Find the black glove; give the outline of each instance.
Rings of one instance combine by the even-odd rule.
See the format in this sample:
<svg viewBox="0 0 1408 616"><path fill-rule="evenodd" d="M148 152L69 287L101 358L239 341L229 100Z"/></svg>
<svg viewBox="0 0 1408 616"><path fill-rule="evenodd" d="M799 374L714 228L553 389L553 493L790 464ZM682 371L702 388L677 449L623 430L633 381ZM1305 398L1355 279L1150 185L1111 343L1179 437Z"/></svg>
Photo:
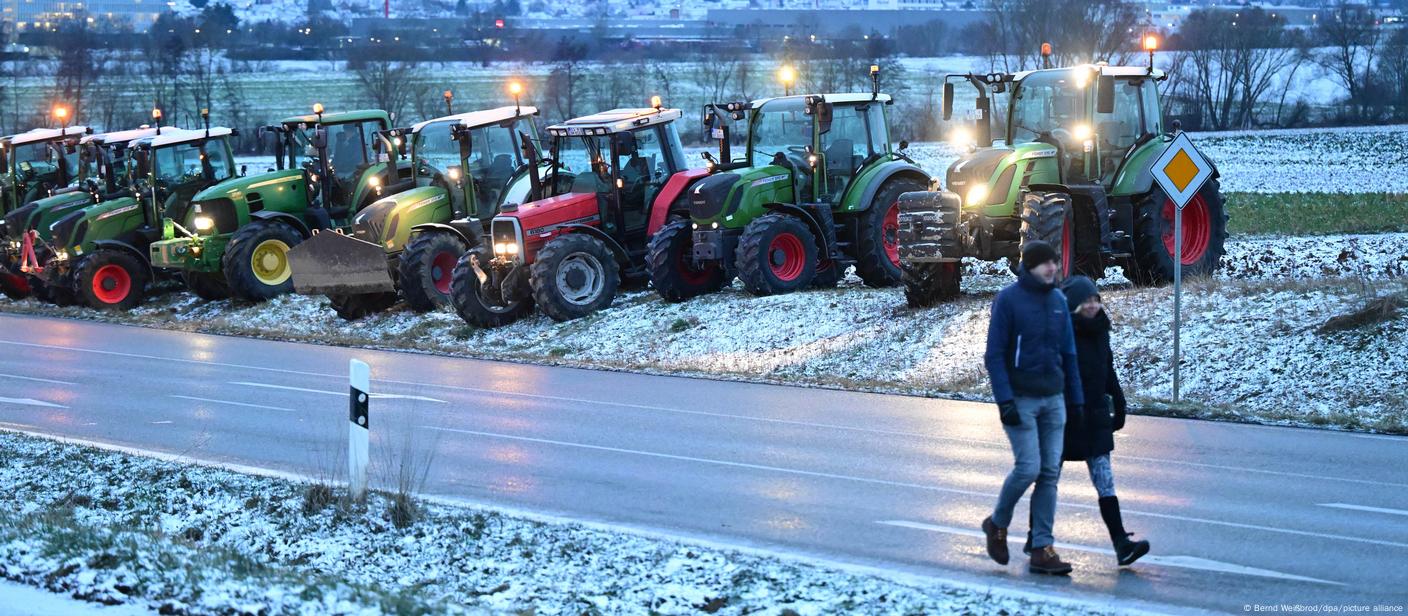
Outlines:
<svg viewBox="0 0 1408 616"><path fill-rule="evenodd" d="M1009 426L1017 426L1021 424L1021 418L1016 405L1014 401L998 402L1001 424Z"/></svg>

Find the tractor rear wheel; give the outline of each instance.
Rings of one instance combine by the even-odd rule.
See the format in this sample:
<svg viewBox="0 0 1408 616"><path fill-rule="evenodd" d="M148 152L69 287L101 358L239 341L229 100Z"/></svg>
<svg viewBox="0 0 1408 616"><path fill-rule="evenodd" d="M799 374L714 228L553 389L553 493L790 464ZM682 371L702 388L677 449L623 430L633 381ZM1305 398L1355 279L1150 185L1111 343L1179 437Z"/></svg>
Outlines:
<svg viewBox="0 0 1408 616"><path fill-rule="evenodd" d="M1124 268L1127 279L1139 285L1152 285L1172 282L1174 277L1174 220L1176 207L1159 186L1155 185L1150 192L1135 199L1133 204L1135 221L1134 238L1134 255ZM1227 216L1218 180L1212 178L1186 205L1182 214L1182 269L1185 276L1211 275L1217 268L1224 253Z"/></svg>
<svg viewBox="0 0 1408 616"><path fill-rule="evenodd" d="M381 293L373 293L342 295L331 295L327 296L334 311L344 320L353 321L363 318L371 314L383 311L395 304L399 299L397 294L393 292L383 292Z"/></svg>
<svg viewBox="0 0 1408 616"><path fill-rule="evenodd" d="M905 295L908 305L913 308L929 307L942 302L951 301L959 297L961 280L961 261L932 263L909 263L904 266L903 282L905 287Z"/></svg>
<svg viewBox="0 0 1408 616"><path fill-rule="evenodd" d="M427 312L450 304L451 285L453 273L456 264L469 247L460 237L446 231L426 231L418 234L409 241L401 254L398 265L400 289L410 307L417 312Z"/></svg>
<svg viewBox="0 0 1408 616"><path fill-rule="evenodd" d="M93 309L126 311L136 307L142 302L149 276L147 265L130 253L121 250L99 249L81 259L74 270L78 296Z"/></svg>
<svg viewBox="0 0 1408 616"><path fill-rule="evenodd" d="M466 322L481 328L492 328L504 326L525 317L532 311L533 301L530 294L523 293L519 299L506 299L483 289L475 269L475 263L487 264L489 260L487 251L482 249L472 249L461 255L453 270L450 300L458 315Z"/></svg>
<svg viewBox="0 0 1408 616"><path fill-rule="evenodd" d="M181 274L182 279L188 289L201 299L207 301L214 301L230 298L230 288L219 274L187 270L183 270Z"/></svg>
<svg viewBox="0 0 1408 616"><path fill-rule="evenodd" d="M530 282L535 302L542 311L556 321L565 321L582 317L611 306L620 283L619 267L612 251L601 240L584 233L570 233L549 241L538 253L536 259L530 268Z"/></svg>
<svg viewBox="0 0 1408 616"><path fill-rule="evenodd" d="M283 223L265 220L251 223L239 229L233 236L223 257L223 273L233 296L244 301L261 302L293 290L292 273L288 258L288 250L301 242L303 238L295 229Z"/></svg>
<svg viewBox="0 0 1408 616"><path fill-rule="evenodd" d="M828 261L824 262L818 262L810 286L817 289L834 289L844 276L844 268L834 261Z"/></svg>
<svg viewBox="0 0 1408 616"><path fill-rule="evenodd" d="M1058 272L1057 282L1075 273L1075 248L1073 214L1070 197L1064 193L1050 192L1052 193L1026 193L1022 200L1021 247L1032 241L1043 241L1051 245L1057 253Z"/></svg>
<svg viewBox="0 0 1408 616"><path fill-rule="evenodd" d="M857 240L855 245L856 271L866 285L872 287L890 287L900 282L902 274L899 256L899 198L901 194L926 190L928 185L915 179L903 177L887 181L880 189L866 210L860 214Z"/></svg>
<svg viewBox="0 0 1408 616"><path fill-rule="evenodd" d="M0 291L9 298L16 301L24 299L28 297L33 293L32 288L28 281L24 276L12 273L10 271L0 270Z"/></svg>
<svg viewBox="0 0 1408 616"><path fill-rule="evenodd" d="M738 276L750 293L761 296L789 293L811 285L817 264L815 236L804 222L792 216L772 212L754 220L746 226L738 244L736 265Z"/></svg>
<svg viewBox="0 0 1408 616"><path fill-rule="evenodd" d="M697 296L718 292L726 284L728 277L721 263L713 262L697 268L692 257L693 239L690 221L678 218L660 228L650 241L647 262L649 276L651 283L659 295L667 302L682 302Z"/></svg>

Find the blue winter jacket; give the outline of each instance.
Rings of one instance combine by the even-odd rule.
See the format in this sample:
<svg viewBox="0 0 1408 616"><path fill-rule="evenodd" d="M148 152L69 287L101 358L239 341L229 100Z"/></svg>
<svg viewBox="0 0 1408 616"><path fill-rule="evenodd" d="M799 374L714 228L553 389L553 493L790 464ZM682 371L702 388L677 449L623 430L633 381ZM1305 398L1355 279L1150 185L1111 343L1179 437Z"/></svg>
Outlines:
<svg viewBox="0 0 1408 616"><path fill-rule="evenodd" d="M993 303L985 354L985 365L988 371L995 401L1000 403L1013 400L1015 396L1042 397L1064 393L1069 404L1084 405L1083 392L1080 382L1073 331L1065 296L1053 285L1045 284L1024 268L1019 268L1018 281L999 291Z"/></svg>

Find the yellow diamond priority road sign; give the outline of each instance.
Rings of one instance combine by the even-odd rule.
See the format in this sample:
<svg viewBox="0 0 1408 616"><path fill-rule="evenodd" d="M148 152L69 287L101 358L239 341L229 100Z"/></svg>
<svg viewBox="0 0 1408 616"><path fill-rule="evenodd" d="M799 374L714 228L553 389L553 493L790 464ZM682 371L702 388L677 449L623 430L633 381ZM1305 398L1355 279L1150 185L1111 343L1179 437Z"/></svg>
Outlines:
<svg viewBox="0 0 1408 616"><path fill-rule="evenodd" d="M1185 133L1179 132L1165 150L1154 163L1151 170L1154 179L1177 206L1181 210L1202 187L1212 174L1213 166L1197 149Z"/></svg>

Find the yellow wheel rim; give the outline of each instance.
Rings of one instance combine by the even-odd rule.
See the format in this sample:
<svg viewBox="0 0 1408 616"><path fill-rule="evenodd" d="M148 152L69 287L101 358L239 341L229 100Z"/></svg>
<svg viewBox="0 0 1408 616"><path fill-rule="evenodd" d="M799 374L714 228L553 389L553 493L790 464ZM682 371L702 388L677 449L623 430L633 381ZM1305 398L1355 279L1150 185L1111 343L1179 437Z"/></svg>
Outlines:
<svg viewBox="0 0 1408 616"><path fill-rule="evenodd" d="M288 265L287 255L289 248L287 244L279 240L270 239L262 242L256 246L251 255L251 270L257 280L266 285L275 286L287 281L291 276L291 271Z"/></svg>

